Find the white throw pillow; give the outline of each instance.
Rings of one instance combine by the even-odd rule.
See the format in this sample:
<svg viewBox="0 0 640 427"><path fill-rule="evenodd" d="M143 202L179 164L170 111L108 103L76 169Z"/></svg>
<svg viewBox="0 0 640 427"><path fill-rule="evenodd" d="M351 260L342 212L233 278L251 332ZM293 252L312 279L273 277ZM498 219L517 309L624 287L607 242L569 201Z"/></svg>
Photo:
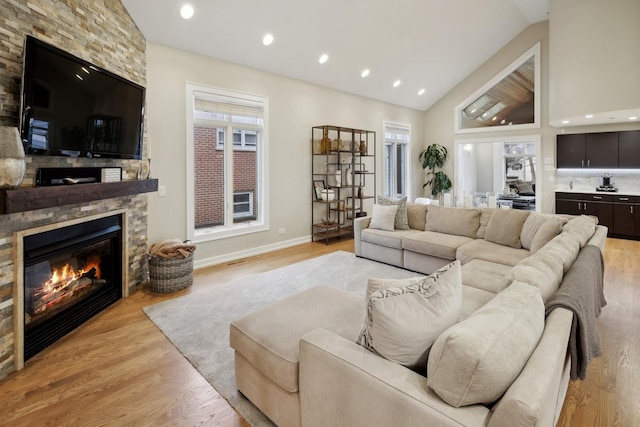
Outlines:
<svg viewBox="0 0 640 427"><path fill-rule="evenodd" d="M372 217L368 228L384 230L387 231L394 231L394 226L396 213L398 209L398 205L385 206L376 204L373 204Z"/></svg>
<svg viewBox="0 0 640 427"><path fill-rule="evenodd" d="M357 342L370 350L391 361L412 368L417 367L423 370L429 349L437 337L450 326L459 320L462 305L461 270L459 261L455 261L426 277L396 280L384 279L370 279L367 291L367 312L362 331Z"/></svg>
<svg viewBox="0 0 640 427"><path fill-rule="evenodd" d="M457 407L475 404L489 404L497 400L511 385L520 373L537 345L544 330L545 312L539 288L520 282L514 282L466 319L454 325L438 337L430 351L427 368L427 385L431 388L448 404Z"/></svg>

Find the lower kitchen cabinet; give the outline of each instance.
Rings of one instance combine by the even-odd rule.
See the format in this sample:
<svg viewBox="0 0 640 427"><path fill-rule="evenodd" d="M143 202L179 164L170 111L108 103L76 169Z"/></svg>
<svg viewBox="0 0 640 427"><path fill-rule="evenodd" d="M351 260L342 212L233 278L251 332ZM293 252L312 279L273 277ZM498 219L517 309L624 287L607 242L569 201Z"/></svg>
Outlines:
<svg viewBox="0 0 640 427"><path fill-rule="evenodd" d="M556 192L556 213L562 214L581 215L592 215L598 217L598 223L608 227L608 236L615 237L633 239L640 239L640 196L629 196L617 194L604 194Z"/></svg>

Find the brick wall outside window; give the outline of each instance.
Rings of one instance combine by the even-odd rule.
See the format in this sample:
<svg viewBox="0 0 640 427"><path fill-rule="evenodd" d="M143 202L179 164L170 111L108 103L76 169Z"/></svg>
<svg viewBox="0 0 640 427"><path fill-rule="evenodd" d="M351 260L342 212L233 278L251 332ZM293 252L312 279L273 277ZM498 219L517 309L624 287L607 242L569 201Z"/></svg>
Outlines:
<svg viewBox="0 0 640 427"><path fill-rule="evenodd" d="M218 225L222 225L224 221L224 171L223 167L224 159L223 150L216 150L217 134L216 128L200 127L194 127L194 139L195 151L194 155L195 179L195 227L199 228ZM256 159L256 151L234 151L234 192L252 192L254 201L253 212L255 217L257 210L257 203L256 184L257 180Z"/></svg>

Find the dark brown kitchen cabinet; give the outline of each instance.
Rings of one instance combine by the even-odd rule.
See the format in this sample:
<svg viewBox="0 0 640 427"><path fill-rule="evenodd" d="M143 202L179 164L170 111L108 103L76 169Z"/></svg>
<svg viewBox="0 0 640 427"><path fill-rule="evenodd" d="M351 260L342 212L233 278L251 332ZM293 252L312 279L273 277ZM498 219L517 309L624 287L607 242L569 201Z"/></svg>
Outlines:
<svg viewBox="0 0 640 427"><path fill-rule="evenodd" d="M598 223L607 227L611 230L613 226L613 200L611 195L601 194L574 193L556 192L556 213L560 214L583 215L590 215L598 217Z"/></svg>
<svg viewBox="0 0 640 427"><path fill-rule="evenodd" d="M640 197L634 196L620 196L614 196L613 209L613 228L611 234L617 236L621 237L636 238L640 237Z"/></svg>
<svg viewBox="0 0 640 427"><path fill-rule="evenodd" d="M585 143L585 166L592 168L618 168L618 132L604 132L602 133L592 133L586 134Z"/></svg>
<svg viewBox="0 0 640 427"><path fill-rule="evenodd" d="M565 193L557 192L556 195L556 213L561 214L580 215L584 213L582 205L582 193Z"/></svg>
<svg viewBox="0 0 640 427"><path fill-rule="evenodd" d="M604 132L600 133L574 134L563 134L557 135L557 145L556 149L557 159L557 168L596 168L601 169L605 168L610 169L619 167L619 141L618 143L619 132Z"/></svg>
<svg viewBox="0 0 640 427"><path fill-rule="evenodd" d="M580 168L584 166L585 150L585 134L561 134L557 136L557 168Z"/></svg>
<svg viewBox="0 0 640 427"><path fill-rule="evenodd" d="M584 194L583 202L584 214L596 216L598 219L598 224L606 226L611 231L613 227L613 205L610 200L602 200L607 198L607 196L597 196L588 194Z"/></svg>
<svg viewBox="0 0 640 427"><path fill-rule="evenodd" d="M640 168L640 130L636 130L634 131L623 131L619 132L618 159L618 168Z"/></svg>

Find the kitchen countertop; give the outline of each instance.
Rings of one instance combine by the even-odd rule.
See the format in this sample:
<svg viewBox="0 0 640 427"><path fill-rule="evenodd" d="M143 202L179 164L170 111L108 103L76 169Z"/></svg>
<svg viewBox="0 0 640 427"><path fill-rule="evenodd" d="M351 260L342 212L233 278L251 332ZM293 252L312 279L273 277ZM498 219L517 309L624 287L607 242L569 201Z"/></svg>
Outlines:
<svg viewBox="0 0 640 427"><path fill-rule="evenodd" d="M579 189L554 189L555 192L571 193L588 194L609 195L632 196L640 196L640 192L636 191L626 191L620 190L617 192L613 192L597 191L594 189L590 190L586 189L585 190Z"/></svg>

